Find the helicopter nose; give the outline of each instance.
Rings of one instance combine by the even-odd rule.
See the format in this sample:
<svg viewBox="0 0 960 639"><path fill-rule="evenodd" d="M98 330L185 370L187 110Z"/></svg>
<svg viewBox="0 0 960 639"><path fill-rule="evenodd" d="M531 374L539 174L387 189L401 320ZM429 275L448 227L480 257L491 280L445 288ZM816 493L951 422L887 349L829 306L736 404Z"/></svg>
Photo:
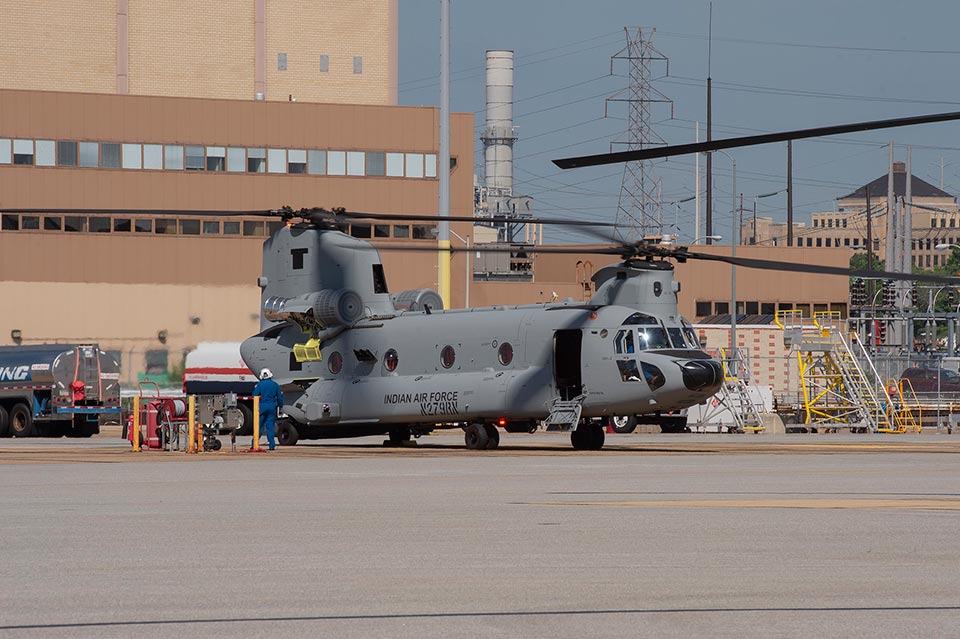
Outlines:
<svg viewBox="0 0 960 639"><path fill-rule="evenodd" d="M720 363L714 360L695 360L686 362L682 367L682 379L687 389L694 391L702 391L712 394L719 390L723 381L723 371Z"/></svg>

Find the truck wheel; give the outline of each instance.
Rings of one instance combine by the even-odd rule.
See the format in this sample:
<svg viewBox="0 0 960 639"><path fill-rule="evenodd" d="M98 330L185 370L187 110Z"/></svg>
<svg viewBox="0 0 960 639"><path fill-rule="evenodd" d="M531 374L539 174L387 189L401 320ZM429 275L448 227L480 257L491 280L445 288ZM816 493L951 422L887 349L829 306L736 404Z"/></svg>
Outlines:
<svg viewBox="0 0 960 639"><path fill-rule="evenodd" d="M280 446L292 446L296 445L299 439L299 433L293 424L289 421L284 421L277 425L277 440Z"/></svg>
<svg viewBox="0 0 960 639"><path fill-rule="evenodd" d="M10 435L9 430L9 414L4 406L0 405L0 437L7 437Z"/></svg>
<svg viewBox="0 0 960 639"><path fill-rule="evenodd" d="M12 435L16 437L29 437L33 435L33 417L28 407L22 403L16 403L10 413L9 422L9 427Z"/></svg>
<svg viewBox="0 0 960 639"><path fill-rule="evenodd" d="M496 426L492 424L485 424L484 427L488 437L486 448L491 450L498 448L500 440L500 435Z"/></svg>
<svg viewBox="0 0 960 639"><path fill-rule="evenodd" d="M635 416L614 416L610 418L611 425L615 433L626 434L631 433L635 431L637 424L637 420Z"/></svg>
<svg viewBox="0 0 960 639"><path fill-rule="evenodd" d="M251 408L244 403L238 401L237 408L239 409L241 416L241 423L237 434L243 436L252 436L253 432L253 413Z"/></svg>

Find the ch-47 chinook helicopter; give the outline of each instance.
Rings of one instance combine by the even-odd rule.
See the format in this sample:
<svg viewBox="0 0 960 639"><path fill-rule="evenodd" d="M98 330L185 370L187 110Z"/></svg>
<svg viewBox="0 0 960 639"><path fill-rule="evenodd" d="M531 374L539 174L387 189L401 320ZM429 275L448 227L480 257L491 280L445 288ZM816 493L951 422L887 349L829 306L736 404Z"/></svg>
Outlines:
<svg viewBox="0 0 960 639"><path fill-rule="evenodd" d="M498 424L510 432L534 428L538 421L571 426L571 442L576 449L600 449L604 442L604 430L596 418L674 411L703 402L717 392L724 376L721 363L702 351L691 325L678 314L673 263L694 259L722 262L742 267L882 279L927 281L960 286L960 278L864 270L697 253L684 248L637 243L597 247L536 247L539 252L594 253L619 256L622 261L594 274L595 294L586 304L569 302L443 311L440 296L427 289L390 294L377 248L338 230L349 220L436 220L435 216L400 216L327 209L288 209L236 213L280 216L288 222L264 243L261 279L261 332L242 343L241 356L254 372L269 367L284 390L286 419L277 424L281 443L294 444L299 439L387 434L396 442L445 424L463 427L468 449L495 448L499 443ZM563 169L923 123L960 119L960 112L859 123L583 157L555 161ZM549 220L535 222L579 225L597 235L605 224ZM199 215L225 212L179 211ZM451 217L451 222L475 219Z"/></svg>
<svg viewBox="0 0 960 639"><path fill-rule="evenodd" d="M673 411L703 402L719 390L723 376L722 364L702 351L692 327L677 312L678 282L674 281L672 261L713 260L744 267L862 277L960 284L960 278L860 270L694 253L683 247L664 247L641 243L572 250L617 255L624 260L595 273L596 294L585 304L573 302L443 311L437 293L423 289L390 295L378 252L368 243L335 230L344 219L401 219L396 216L309 209L278 212L293 223L278 231L263 245L262 332L242 343L241 354L252 371L270 367L285 390L287 422L280 424L281 438L292 444L300 437L336 437L385 433L397 441L445 422L463 425L468 449L495 448L499 443L498 423L515 432L538 422L570 425L574 449L600 449L604 442L604 429L594 418ZM563 169L923 123L959 119L958 113L875 121L555 161Z"/></svg>

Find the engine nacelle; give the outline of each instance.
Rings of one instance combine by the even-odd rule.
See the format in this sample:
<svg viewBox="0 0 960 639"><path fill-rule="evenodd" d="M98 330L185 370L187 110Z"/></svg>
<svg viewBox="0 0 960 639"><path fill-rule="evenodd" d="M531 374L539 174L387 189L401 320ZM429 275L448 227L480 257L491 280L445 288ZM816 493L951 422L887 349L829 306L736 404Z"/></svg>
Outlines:
<svg viewBox="0 0 960 639"><path fill-rule="evenodd" d="M263 311L265 319L276 322L289 320L294 322L306 331L313 327L322 329L329 327L351 324L361 318L363 311L363 304L359 294L349 289L327 289L293 298L270 297L264 302Z"/></svg>
<svg viewBox="0 0 960 639"><path fill-rule="evenodd" d="M431 310L443 310L444 308L442 297L436 291L429 289L415 289L411 290L402 291L391 297L396 310L415 311L424 311L427 307Z"/></svg>

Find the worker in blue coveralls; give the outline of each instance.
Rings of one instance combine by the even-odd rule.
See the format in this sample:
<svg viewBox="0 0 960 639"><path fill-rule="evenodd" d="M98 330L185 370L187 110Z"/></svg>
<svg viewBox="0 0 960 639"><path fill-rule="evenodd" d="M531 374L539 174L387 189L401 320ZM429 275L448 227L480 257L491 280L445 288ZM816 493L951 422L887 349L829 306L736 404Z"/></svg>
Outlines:
<svg viewBox="0 0 960 639"><path fill-rule="evenodd" d="M272 380L273 374L268 368L263 368L260 374L260 380L254 387L253 395L261 398L259 403L261 434L265 431L269 449L275 450L275 422L278 410L283 408L283 397L279 384ZM253 447L253 441L250 446Z"/></svg>

